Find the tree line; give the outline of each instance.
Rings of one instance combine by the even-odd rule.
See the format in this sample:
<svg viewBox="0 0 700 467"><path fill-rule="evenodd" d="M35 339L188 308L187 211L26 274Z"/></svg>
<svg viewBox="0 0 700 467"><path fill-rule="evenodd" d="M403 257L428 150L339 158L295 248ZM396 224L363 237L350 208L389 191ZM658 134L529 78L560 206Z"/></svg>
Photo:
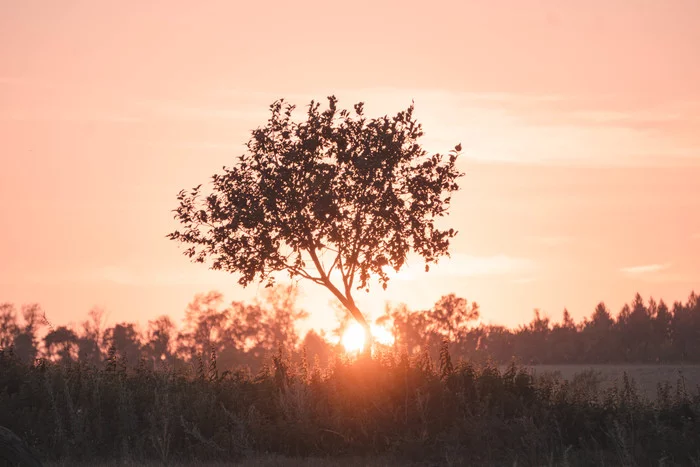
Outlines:
<svg viewBox="0 0 700 467"><path fill-rule="evenodd" d="M639 293L614 316L604 302L599 302L590 316L576 323L567 309L563 311L561 321L556 322L535 309L532 321L513 329L498 325L469 326L479 315L479 306L452 294L441 298L431 310L413 311L404 305L389 307L379 321L391 323L399 345L404 346L411 352L427 351L435 358L442 341L448 339L451 353L467 360L505 363L515 360L522 364L605 363L635 363L700 362L700 300L696 292L691 292L686 302L676 301L671 307L662 300L657 302L653 297L646 302Z"/></svg>
<svg viewBox="0 0 700 467"><path fill-rule="evenodd" d="M172 368L200 360L207 364L214 354L220 365L232 368L243 366L257 368L262 361L280 347L295 348L300 343L294 323L307 316L305 312L296 306L297 290L292 287L278 286L267 290L261 299L251 303L235 302L225 305L222 294L216 291L196 295L185 311L183 322L179 326L166 314L149 321L143 330L136 323L122 322L109 327L105 325L106 316L104 310L95 308L90 311L87 319L76 326L53 326L39 305L23 305L19 311L12 303L0 304L0 349L10 349L17 358L27 363L42 359L63 363L82 362L99 366L111 358L117 358L122 365L133 367L141 365L156 369L163 366Z"/></svg>
<svg viewBox="0 0 700 467"><path fill-rule="evenodd" d="M105 327L105 312L98 309L91 310L86 320L76 326L53 326L38 304L24 305L19 310L11 303L0 304L0 349L10 349L20 359L29 363L41 358L61 362L83 362L100 365L111 355L116 355L127 366L147 365L151 368L197 364L207 365L214 357L221 368L249 367L254 372L279 348L292 349L299 356L303 353L323 366L340 351L339 344L330 342L327 335L311 330L302 339L294 326L308 314L297 305L297 290L291 286L276 286L268 289L260 300L249 303L237 301L225 304L222 294L214 291L197 295L187 307L183 321L179 327L167 314L149 321L144 329L128 321ZM700 298L692 291L685 303L678 301L671 306L651 298L647 302L638 294L615 315L601 301L590 316L576 323L565 309L561 321L556 322L535 309L533 321L515 328L496 325L475 324L480 314L479 305L454 294L443 296L429 310L412 310L405 304L387 307L376 323L391 330L396 339L397 348L410 354L427 353L437 360L443 340L448 342L450 352L457 358L480 362L508 363L514 360L523 364L700 362ZM349 314L334 332L338 337L350 319Z"/></svg>

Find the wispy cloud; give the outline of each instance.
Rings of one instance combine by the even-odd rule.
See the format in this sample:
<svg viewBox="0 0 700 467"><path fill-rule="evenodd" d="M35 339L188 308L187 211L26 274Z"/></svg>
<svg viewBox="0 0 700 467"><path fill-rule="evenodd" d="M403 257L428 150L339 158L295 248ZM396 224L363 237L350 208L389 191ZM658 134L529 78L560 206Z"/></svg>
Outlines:
<svg viewBox="0 0 700 467"><path fill-rule="evenodd" d="M403 109L414 99L416 106L416 116L425 128L424 146L430 151L443 151L459 142L463 143L466 159L490 162L533 163L550 165L629 166L649 165L658 166L700 164L700 141L695 130L700 122L700 102L682 103L667 101L626 101L615 95L575 95L450 91L431 89L378 87L368 88L322 90L313 95L298 92L284 97L301 108L313 99L323 102L326 95L335 94L339 99L342 108L363 100L368 115L382 115ZM240 109L241 105L254 109L264 109L280 95L235 89L217 91L211 95L219 98L211 105ZM209 111L211 118L231 118L227 111L220 112L212 108L203 113L187 111L192 116L202 117Z"/></svg>
<svg viewBox="0 0 700 467"><path fill-rule="evenodd" d="M654 273L662 271L670 268L671 264L667 263L660 264L659 262L655 264L641 265L637 266L625 267L621 268L620 271L626 274L632 275L636 275Z"/></svg>
<svg viewBox="0 0 700 467"><path fill-rule="evenodd" d="M137 264L120 264L114 263L82 270L76 270L61 276L61 282L100 283L106 282L124 286L136 286L141 287L154 286L161 287L192 285L211 287L229 287L231 283L231 274L221 271L215 271L193 265L180 270L155 268L150 266ZM424 264L419 256L411 255L406 264L398 273L391 271L390 278L398 280L421 280L442 278L500 276L510 276L515 280L524 278L528 281L536 267L533 260L503 254L490 256L476 256L461 254L454 254L449 258L444 258L436 265L431 265L429 272L425 272ZM31 280L37 283L55 282L57 278L55 274L38 275L33 273ZM280 281L288 280L287 273L280 273L278 277Z"/></svg>
<svg viewBox="0 0 700 467"><path fill-rule="evenodd" d="M231 282L230 277L227 273L200 268L195 269L189 268L176 271L171 269L165 270L135 266L117 265L108 265L79 273L74 276L74 280L81 282L107 282L125 286L147 287L152 286L162 287L177 286L187 286L222 287L229 286Z"/></svg>
<svg viewBox="0 0 700 467"><path fill-rule="evenodd" d="M464 160L487 162L576 166L700 165L700 141L695 130L700 122L700 103L659 102L654 104L622 102L614 96L595 96L494 92L466 92L431 89L378 87L372 88L321 89L313 93L302 91L276 93L246 89L219 89L188 99L138 99L96 103L88 108L55 107L51 108L18 107L0 111L0 120L63 121L91 121L118 124L143 122L173 124L185 122L209 127L212 123L231 124L246 130L263 123L269 116L268 105L281 97L298 106L298 117L303 118L304 108L312 98L324 103L326 95L335 94L340 100L340 106L347 108L360 101L364 101L367 115L391 114L405 108L415 100L417 118L426 132L422 142L428 152L448 150L461 141L464 148ZM0 78L0 82L15 83L15 78Z"/></svg>
<svg viewBox="0 0 700 467"><path fill-rule="evenodd" d="M412 261L405 267L397 273L392 274L397 280L410 280L443 278L476 277L496 276L527 273L535 270L535 263L531 259L509 256L504 254L489 256L476 256L461 254L454 254L449 258L442 259L437 265L431 265L430 270L426 273L422 262L417 258Z"/></svg>

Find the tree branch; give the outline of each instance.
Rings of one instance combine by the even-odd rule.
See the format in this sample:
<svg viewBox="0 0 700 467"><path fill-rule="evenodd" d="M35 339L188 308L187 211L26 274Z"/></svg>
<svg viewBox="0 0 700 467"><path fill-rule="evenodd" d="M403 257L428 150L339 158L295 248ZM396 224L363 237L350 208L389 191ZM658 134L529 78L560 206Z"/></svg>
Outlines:
<svg viewBox="0 0 700 467"><path fill-rule="evenodd" d="M309 242L308 251L322 279L324 285L341 303L361 325L367 329L369 329L369 325L362 314L357 307L351 297L347 297L340 292L335 285L331 282L329 277L323 269L320 261L313 246L313 242ZM307 230L307 235L311 241L310 234Z"/></svg>
<svg viewBox="0 0 700 467"><path fill-rule="evenodd" d="M304 278L312 281L320 285L324 285L324 280L320 277L315 277L310 274L305 270L290 266L287 266L287 270Z"/></svg>
<svg viewBox="0 0 700 467"><path fill-rule="evenodd" d="M330 277L334 268L338 266L342 275L342 262L341 253L337 253L336 257L335 258L328 271L328 276Z"/></svg>
<svg viewBox="0 0 700 467"><path fill-rule="evenodd" d="M357 256L359 253L360 242L362 229L361 228L362 224L361 219L361 213L359 210L355 219L356 226L355 237L355 242L351 251L350 260L348 265L348 270L347 277L349 277L349 281L346 285L346 289L351 289L353 283L357 260Z"/></svg>

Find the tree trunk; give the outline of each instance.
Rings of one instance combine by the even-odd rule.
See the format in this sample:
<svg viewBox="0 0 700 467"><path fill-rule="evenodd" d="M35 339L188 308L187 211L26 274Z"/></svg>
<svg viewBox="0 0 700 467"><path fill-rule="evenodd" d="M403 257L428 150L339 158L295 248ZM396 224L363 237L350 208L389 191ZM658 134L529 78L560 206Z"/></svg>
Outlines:
<svg viewBox="0 0 700 467"><path fill-rule="evenodd" d="M365 344L363 349L362 354L367 357L371 357L373 344L373 338L369 324L365 321L364 323L361 323L365 331Z"/></svg>
<svg viewBox="0 0 700 467"><path fill-rule="evenodd" d="M373 337L371 333L371 329L369 324L362 313L357 307L352 299L350 299L349 304L350 306L345 305L355 320L362 326L365 332L365 342L361 354L367 357L371 357L371 355L373 344Z"/></svg>
<svg viewBox="0 0 700 467"><path fill-rule="evenodd" d="M11 466L34 467L42 467L41 461L36 457L22 440L10 430L4 427L0 426L0 459Z"/></svg>

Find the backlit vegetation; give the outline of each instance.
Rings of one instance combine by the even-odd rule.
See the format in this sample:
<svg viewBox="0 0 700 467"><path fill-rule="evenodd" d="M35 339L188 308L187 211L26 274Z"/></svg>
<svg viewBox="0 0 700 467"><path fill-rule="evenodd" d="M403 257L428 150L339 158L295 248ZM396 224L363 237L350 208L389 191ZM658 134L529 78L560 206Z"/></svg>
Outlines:
<svg viewBox="0 0 700 467"><path fill-rule="evenodd" d="M263 455L391 459L398 464L412 462L454 465L627 465L690 464L700 462L700 393L682 378L658 385L653 399L644 398L626 373L617 387L603 388L595 371L584 372L565 381L548 372L535 377L515 364L502 367L488 361L484 350L473 358L460 358L452 349L466 348L470 333L488 331L483 327L450 328L433 320L458 312L474 318L473 307L455 297L444 297L424 316L423 342L411 349L399 319L392 322L397 342L392 346L378 345L372 357L349 358L342 349L311 333L301 342L290 327L276 328L277 321L292 324L303 313L295 307L292 289L273 289L266 303L223 305L215 294L196 298L180 331L163 319L152 322L145 334L126 323L102 330L97 314L79 330L57 327L45 334L43 350L34 331L39 328L38 307L25 307L23 325L10 315L5 305L0 363L0 423L22 437L45 460L78 462L141 461L171 462L241 460ZM532 324L508 332L547 356L554 336L572 326L551 324L540 317ZM677 304L669 312L668 345L674 350L674 319L698 316L697 298L692 294L687 304ZM571 333L584 340L602 310L599 306L592 320L572 327ZM634 321L624 313L609 325L621 333ZM21 354L23 342L36 353L31 361ZM393 318L418 319L405 310ZM388 326L391 310L382 322Z"/></svg>

